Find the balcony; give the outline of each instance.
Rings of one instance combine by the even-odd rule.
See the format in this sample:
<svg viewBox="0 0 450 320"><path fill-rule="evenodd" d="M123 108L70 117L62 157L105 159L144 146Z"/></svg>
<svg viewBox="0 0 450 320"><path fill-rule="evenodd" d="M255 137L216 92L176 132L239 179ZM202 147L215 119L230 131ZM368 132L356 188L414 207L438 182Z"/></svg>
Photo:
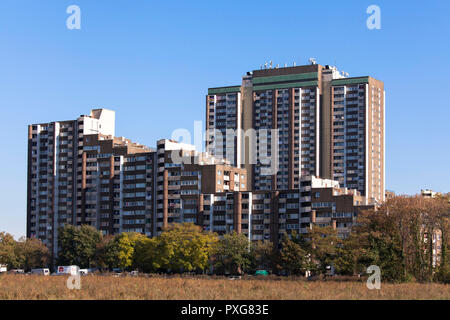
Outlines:
<svg viewBox="0 0 450 320"><path fill-rule="evenodd" d="M304 213L311 212L311 206L307 206L309 207L301 207L299 211L301 212L299 213Z"/></svg>

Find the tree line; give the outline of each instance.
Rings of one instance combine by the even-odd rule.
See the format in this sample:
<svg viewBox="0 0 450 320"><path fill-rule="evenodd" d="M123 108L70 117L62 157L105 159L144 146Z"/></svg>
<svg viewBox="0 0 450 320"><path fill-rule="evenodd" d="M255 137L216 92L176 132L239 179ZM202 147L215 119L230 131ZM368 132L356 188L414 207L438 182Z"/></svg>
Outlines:
<svg viewBox="0 0 450 320"><path fill-rule="evenodd" d="M330 227L311 226L306 234L285 234L277 246L270 242L250 242L245 235L232 233L220 237L191 223L173 224L158 236L150 238L138 233L125 233L105 236L93 227L85 225L78 227L67 225L60 229L58 241L60 249L57 260L58 265L77 265L83 268L94 267L104 270L119 268L125 270L137 270L148 273L158 272L169 273L194 272L200 273L231 274L253 273L259 269L271 270L274 274L295 275L323 275L328 273L331 266L338 275L350 275L366 274L367 266L376 265L380 267L382 280L395 282L416 281L436 281L449 283L450 279L449 254L449 227L450 203L448 198L426 199L419 197L398 196L389 200L376 209L364 211L359 215L350 235L344 239L339 237L337 231ZM48 260L48 252L37 239L26 239L13 244L11 238L3 233L0 242L0 261L16 261L14 266L35 266ZM37 259L42 253L42 260Z"/></svg>
<svg viewBox="0 0 450 320"><path fill-rule="evenodd" d="M10 269L18 269L29 270L46 266L50 263L50 254L48 248L39 240L34 238L30 239L23 237L16 241L12 235L4 232L0 232L0 264L6 265Z"/></svg>

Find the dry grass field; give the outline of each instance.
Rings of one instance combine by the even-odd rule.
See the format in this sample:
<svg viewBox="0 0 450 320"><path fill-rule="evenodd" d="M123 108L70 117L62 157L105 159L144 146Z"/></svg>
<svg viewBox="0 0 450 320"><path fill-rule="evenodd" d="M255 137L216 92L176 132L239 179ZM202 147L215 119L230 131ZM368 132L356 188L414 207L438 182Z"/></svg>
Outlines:
<svg viewBox="0 0 450 320"><path fill-rule="evenodd" d="M93 299L112 300L116 299L147 300L195 300L214 299L227 300L242 299L246 300L323 299L382 299L386 300L395 299L450 299L450 286L441 284L382 284L381 290L368 290L364 282L309 281L299 280L277 279L267 280L261 279L241 280L230 280L226 278L218 278L210 279L202 277L173 277L169 278L157 276L149 277L86 276L81 278L81 290L69 290L66 286L67 277L19 275L1 275L0 280L0 299L27 300Z"/></svg>

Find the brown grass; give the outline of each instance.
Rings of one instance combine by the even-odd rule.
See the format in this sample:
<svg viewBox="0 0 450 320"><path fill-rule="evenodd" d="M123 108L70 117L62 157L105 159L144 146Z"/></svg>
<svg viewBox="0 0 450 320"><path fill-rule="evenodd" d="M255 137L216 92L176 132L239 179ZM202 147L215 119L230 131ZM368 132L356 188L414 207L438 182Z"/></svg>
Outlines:
<svg viewBox="0 0 450 320"><path fill-rule="evenodd" d="M382 284L381 290L368 290L364 282L347 282L325 281L310 282L296 279L270 280L255 279L249 280L231 280L224 278L216 278L210 279L203 277L196 278L182 277L173 277L169 278L157 276L147 278L141 277L130 277L120 278L108 276L89 276L81 278L81 290L69 290L66 286L67 277L51 277L24 275L1 275L0 280L0 299L27 300L95 299L110 300L120 299L141 300L177 300L181 299L190 300L218 299L223 300L241 299L245 300L326 299L450 299L450 286L441 284L420 284L416 283L402 284Z"/></svg>

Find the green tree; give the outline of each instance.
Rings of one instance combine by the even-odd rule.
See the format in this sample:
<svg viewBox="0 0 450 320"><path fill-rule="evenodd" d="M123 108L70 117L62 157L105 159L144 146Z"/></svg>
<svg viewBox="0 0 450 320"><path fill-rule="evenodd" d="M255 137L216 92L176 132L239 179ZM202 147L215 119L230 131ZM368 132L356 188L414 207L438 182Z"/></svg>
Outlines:
<svg viewBox="0 0 450 320"><path fill-rule="evenodd" d="M359 214L357 218L357 224L353 227L354 237L353 241L357 244L353 246L353 253L356 261L355 266L355 271L364 274L366 273L366 268L371 265L376 265L380 267L382 279L389 281L404 281L414 274L412 272L414 261L419 253L415 247L415 243L423 247L417 237L420 237L420 230L416 217L421 210L415 200L411 201L405 197L395 197L375 210L367 210Z"/></svg>
<svg viewBox="0 0 450 320"><path fill-rule="evenodd" d="M106 243L97 247L101 250L101 260L107 267L112 268L117 268L126 269L131 267L135 258L135 248L138 242L144 241L142 240L147 238L146 237L138 233L131 232L133 233L123 233L118 235L111 239Z"/></svg>
<svg viewBox="0 0 450 320"><path fill-rule="evenodd" d="M341 246L337 247L337 254L334 263L335 268L337 274L346 275L354 275L362 271L358 265L358 258L361 254L367 256L367 252L365 252L363 248L361 248L358 237L352 232L348 237L341 242Z"/></svg>
<svg viewBox="0 0 450 320"><path fill-rule="evenodd" d="M153 265L153 261L155 254L156 242L157 242L156 238L149 238L146 237L138 239L136 242L134 250L133 261L132 265L133 269L136 269L142 272L147 272L145 273L156 271Z"/></svg>
<svg viewBox="0 0 450 320"><path fill-rule="evenodd" d="M48 248L38 239L34 238L30 239L23 237L18 240L20 241L15 241L12 235L5 233L0 233L0 264L6 264L9 269L22 269L29 270L35 268L48 267L50 256Z"/></svg>
<svg viewBox="0 0 450 320"><path fill-rule="evenodd" d="M208 232L204 232L202 228L191 223L185 223L181 224L173 224L152 242L148 242L148 249L151 249L152 257L152 265L155 270L162 269L178 272L185 271L204 270L208 265L209 260L215 249L218 240L217 235Z"/></svg>
<svg viewBox="0 0 450 320"><path fill-rule="evenodd" d="M326 267L329 266L334 265L338 250L337 250L340 245L341 241L338 236L336 231L331 226L321 227L313 224L312 228L308 229L308 232L306 236L308 240L306 247L307 247L307 252L310 254L312 265L311 269L316 272L325 273L326 271Z"/></svg>
<svg viewBox="0 0 450 320"><path fill-rule="evenodd" d="M21 263L19 267L26 270L30 270L36 268L48 267L50 262L50 254L48 248L43 244L41 240L35 238L31 238L31 239L23 237L16 244L15 249L16 255Z"/></svg>
<svg viewBox="0 0 450 320"><path fill-rule="evenodd" d="M126 269L127 267L131 266L133 254L134 252L133 242L127 233L123 233L117 237L113 242L115 245L115 250L114 250L116 261L116 266L122 269Z"/></svg>
<svg viewBox="0 0 450 320"><path fill-rule="evenodd" d="M251 261L250 268L252 272L254 272L259 269L272 269L273 267L275 255L274 254L274 248L272 242L267 242L258 241L256 242L252 242L250 248L250 257Z"/></svg>
<svg viewBox="0 0 450 320"><path fill-rule="evenodd" d="M58 253L58 263L61 265L70 265L75 264L81 267L90 267L95 260L95 257L97 246L101 241L102 237L102 233L91 226L87 225L82 225L81 228L66 224L65 226L59 229L58 241L60 249Z"/></svg>
<svg viewBox="0 0 450 320"><path fill-rule="evenodd" d="M306 250L302 249L301 241L295 232L293 232L290 238L286 233L284 236L281 244L281 248L279 256L280 267L287 272L288 275L301 275L306 273L304 272L310 269L310 259L309 255Z"/></svg>
<svg viewBox="0 0 450 320"><path fill-rule="evenodd" d="M219 272L224 273L240 274L250 266L251 260L249 250L250 246L248 238L242 234L238 234L233 231L232 233L226 234L223 237L219 242L217 250L215 257L215 261L214 266Z"/></svg>
<svg viewBox="0 0 450 320"><path fill-rule="evenodd" d="M16 242L11 234L6 233L1 231L0 236L0 264L6 265L10 269L15 268L19 268L20 264L20 260L16 253Z"/></svg>
<svg viewBox="0 0 450 320"><path fill-rule="evenodd" d="M94 263L96 267L102 270L112 268L114 267L110 266L110 261L108 260L107 251L109 244L113 241L115 237L112 235L106 235L102 237L101 241L97 244L94 256Z"/></svg>

